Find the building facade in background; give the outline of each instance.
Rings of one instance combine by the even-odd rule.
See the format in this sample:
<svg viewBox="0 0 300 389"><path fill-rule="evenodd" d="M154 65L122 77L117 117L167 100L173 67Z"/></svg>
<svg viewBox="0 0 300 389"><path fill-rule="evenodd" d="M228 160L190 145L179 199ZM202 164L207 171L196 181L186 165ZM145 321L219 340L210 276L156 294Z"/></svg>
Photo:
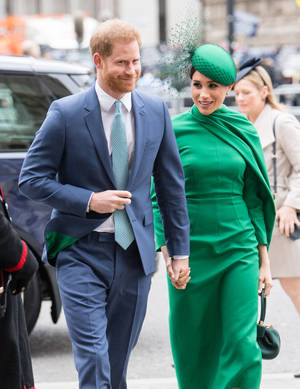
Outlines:
<svg viewBox="0 0 300 389"><path fill-rule="evenodd" d="M100 22L110 18L117 17L128 21L136 25L141 33L143 42L145 46L154 46L167 40L168 31L171 26L175 24L184 17L188 19L192 15L197 15L201 16L200 8L200 2L197 0L187 0L184 6L182 0L151 0L149 1L135 0L37 0L2 0L0 3L0 18L5 18L8 14L15 15L29 15L40 14L44 15L67 14L75 14L79 9Z"/></svg>
<svg viewBox="0 0 300 389"><path fill-rule="evenodd" d="M133 23L139 28L145 46L154 46L167 40L170 29L178 23L196 16L203 21L203 41L226 44L227 38L227 0L189 0L185 1L179 0L71 0L1 0L0 5L0 17L4 18L8 13L16 15L48 14L75 14L77 10L82 10L100 22L109 18L118 17ZM260 46L297 45L300 40L300 8L295 0L235 0L235 10L238 14L239 25L235 35L236 46L245 46L249 47ZM253 30L245 28L248 23L253 23Z"/></svg>
<svg viewBox="0 0 300 389"><path fill-rule="evenodd" d="M247 36L237 31L235 35L235 41L240 44L244 44L250 47L261 46L299 45L300 39L300 8L297 4L296 0L235 0L235 10L248 15L250 20L252 16L259 19L255 36ZM221 42L227 40L227 22L225 17L226 13L226 0L202 0L206 3L205 10L205 18L207 22L206 27L206 39L214 42Z"/></svg>

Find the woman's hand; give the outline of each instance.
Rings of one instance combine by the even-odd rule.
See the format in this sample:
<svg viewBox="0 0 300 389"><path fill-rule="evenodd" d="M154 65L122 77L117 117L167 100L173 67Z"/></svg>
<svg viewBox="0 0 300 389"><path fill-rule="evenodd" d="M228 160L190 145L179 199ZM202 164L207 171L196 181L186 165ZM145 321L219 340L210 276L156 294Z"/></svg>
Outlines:
<svg viewBox="0 0 300 389"><path fill-rule="evenodd" d="M294 232L295 228L295 225L299 227L300 227L300 223L297 217L297 214L296 209L289 206L282 206L276 213L276 223L278 224L280 233L288 238L290 234Z"/></svg>
<svg viewBox="0 0 300 389"><path fill-rule="evenodd" d="M165 261L167 272L173 286L178 289L185 289L187 284L191 278L190 276L189 259L188 257L184 259L178 259L174 260L169 256L168 251L166 246L162 246L161 249Z"/></svg>
<svg viewBox="0 0 300 389"><path fill-rule="evenodd" d="M259 245L259 255L260 263L259 278L258 293L260 294L264 286L265 290L264 295L266 298L270 293L270 291L272 287L272 279L270 267L270 263L269 259L266 245Z"/></svg>

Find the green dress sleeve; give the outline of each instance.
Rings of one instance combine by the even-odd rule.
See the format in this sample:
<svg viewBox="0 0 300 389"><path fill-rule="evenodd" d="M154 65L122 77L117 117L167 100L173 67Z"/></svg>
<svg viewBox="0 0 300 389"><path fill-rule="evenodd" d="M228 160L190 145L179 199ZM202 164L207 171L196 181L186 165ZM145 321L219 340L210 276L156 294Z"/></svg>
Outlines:
<svg viewBox="0 0 300 389"><path fill-rule="evenodd" d="M257 176L250 167L247 167L245 171L244 180L244 191L243 196L248 209L249 215L252 223L255 229L255 233L258 243L267 245L267 237L265 224L264 211L264 206L263 201L259 193L259 189L260 187Z"/></svg>
<svg viewBox="0 0 300 389"><path fill-rule="evenodd" d="M166 245L164 231L160 212L156 196L155 188L153 179L152 177L151 190L151 196L153 212L154 222L155 242L155 246L157 252L162 246Z"/></svg>

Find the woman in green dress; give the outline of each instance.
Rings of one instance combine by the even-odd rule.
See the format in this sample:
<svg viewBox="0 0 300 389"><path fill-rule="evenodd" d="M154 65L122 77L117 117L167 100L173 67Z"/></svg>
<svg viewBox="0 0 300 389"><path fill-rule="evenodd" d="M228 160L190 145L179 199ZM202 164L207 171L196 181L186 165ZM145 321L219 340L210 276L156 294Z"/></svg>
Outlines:
<svg viewBox="0 0 300 389"><path fill-rule="evenodd" d="M191 110L174 118L173 125L184 170L186 183L186 195L191 227L190 243L191 247L190 265L192 277L186 285L181 285L181 280L169 279L170 316L169 314L171 344L177 377L180 389L256 389L260 387L261 373L261 353L256 340L256 329L258 302L257 292L265 286L265 295L269 294L271 286L271 276L267 251L274 223L275 211L262 151L257 133L251 123L242 115L225 107L222 102L235 81L236 69L231 57L221 46L206 44L197 48L193 55L191 73L193 106ZM162 249L169 271L172 267L172 259L168 257L167 250L168 243L165 239L158 206L153 193L154 216L157 248ZM189 280L184 273L182 280Z"/></svg>

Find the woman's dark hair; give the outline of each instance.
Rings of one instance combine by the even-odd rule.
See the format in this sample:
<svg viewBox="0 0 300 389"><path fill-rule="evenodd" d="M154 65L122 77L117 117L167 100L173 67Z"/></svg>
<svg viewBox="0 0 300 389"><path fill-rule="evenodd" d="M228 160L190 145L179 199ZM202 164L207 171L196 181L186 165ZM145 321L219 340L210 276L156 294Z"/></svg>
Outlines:
<svg viewBox="0 0 300 389"><path fill-rule="evenodd" d="M192 79L193 75L196 71L197 70L193 67L195 66L191 66L189 73L190 79Z"/></svg>

